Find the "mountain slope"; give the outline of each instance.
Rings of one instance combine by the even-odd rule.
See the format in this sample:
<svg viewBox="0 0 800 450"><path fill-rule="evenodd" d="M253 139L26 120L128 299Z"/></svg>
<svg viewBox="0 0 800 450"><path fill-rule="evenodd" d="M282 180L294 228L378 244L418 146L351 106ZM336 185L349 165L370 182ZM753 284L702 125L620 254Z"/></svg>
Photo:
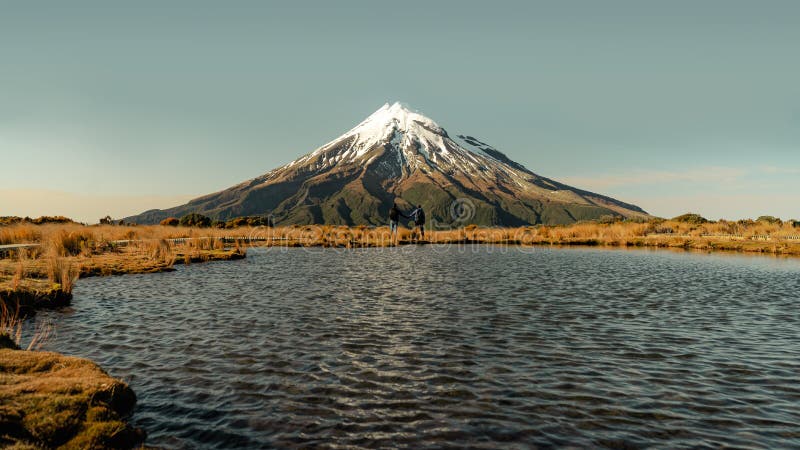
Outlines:
<svg viewBox="0 0 800 450"><path fill-rule="evenodd" d="M384 224L393 200L404 209L421 203L434 223L449 224L454 222L510 226L542 223L559 224L597 218L604 215L646 216L641 208L601 195L578 189L535 174L497 150L473 137L464 135L452 136L432 120L397 103L385 105L348 132L305 156L256 178L222 191L195 199L184 205L164 210L151 210L125 220L137 223L156 223L164 218L198 212L221 220L240 216L272 214L277 224Z"/></svg>

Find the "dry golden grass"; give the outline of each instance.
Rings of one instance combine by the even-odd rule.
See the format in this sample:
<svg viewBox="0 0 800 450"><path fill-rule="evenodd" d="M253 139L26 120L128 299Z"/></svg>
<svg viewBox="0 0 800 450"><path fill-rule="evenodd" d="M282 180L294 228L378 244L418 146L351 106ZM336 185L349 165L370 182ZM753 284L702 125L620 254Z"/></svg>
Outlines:
<svg viewBox="0 0 800 450"><path fill-rule="evenodd" d="M20 316L18 307L12 310L5 302L0 302L0 348L19 347L22 336L23 321Z"/></svg>
<svg viewBox="0 0 800 450"><path fill-rule="evenodd" d="M5 244L22 243L40 243L41 247L21 252L17 258L0 259L0 289L25 290L71 289L76 272L81 276L141 273L168 270L175 264L242 257L247 246L320 246L345 248L364 247L384 247L417 243L418 236L411 230L401 227L394 242L388 227L315 225L276 227L243 227L235 229L198 228L174 226L131 226L63 224L42 224L19 223L0 227L0 242ZM790 222L778 223L748 220L699 223L655 219L645 223L631 222L602 223L586 222L563 226L532 226L516 228L488 228L471 225L449 230L426 230L424 242L437 244L474 243L520 245L587 245L669 247L708 250L728 250L800 255L800 240L787 238L800 235L800 229ZM236 238L226 242L221 238Z"/></svg>
<svg viewBox="0 0 800 450"><path fill-rule="evenodd" d="M114 241L133 240L168 239L194 237L220 237L232 234L232 230L205 228L180 227L153 225L147 226L86 225L74 224L53 224L35 225L27 223L20 223L0 227L0 245L7 244L32 243L48 243L56 248L63 254L77 255L86 247L100 247ZM235 229L237 233L248 233L255 229L250 227Z"/></svg>
<svg viewBox="0 0 800 450"><path fill-rule="evenodd" d="M424 242L435 244L470 243L524 245L577 245L634 246L687 248L705 250L725 250L800 255L800 240L787 238L800 235L800 229L790 223L776 224L748 221L693 224L676 221L655 220L648 222L627 222L603 223L587 222L561 226L534 226L514 228L491 228L472 226L447 230L426 230ZM373 228L332 226L293 226L259 230L257 236L265 240L251 243L252 245L354 247L382 247L415 243L418 237L414 231L404 228L399 229L397 242L393 242L388 227ZM243 230L226 230L226 234L244 235Z"/></svg>
<svg viewBox="0 0 800 450"><path fill-rule="evenodd" d="M353 227L325 225L291 226L271 228L261 227L245 227L233 229L197 228L153 225L149 226L125 226L103 225L85 226L77 224L15 224L0 227L0 244L29 243L43 243L41 253L52 247L59 256L89 256L106 252L111 248L119 246L115 241L133 240L156 241L183 238L192 238L183 244L191 251L219 250L224 244L219 239L197 239L206 238L239 237L238 246L261 245L284 244L288 241L302 245L322 245L341 246L348 245L385 246L392 245L388 227L369 228L364 226ZM587 222L561 226L543 226L512 228L488 228L471 225L457 229L441 230L426 230L426 241L439 243L473 241L489 243L531 241L549 244L596 240L600 243L611 245L615 242L624 245L638 239L668 236L706 238L710 235L735 235L728 237L749 239L760 236L769 236L775 240L800 235L800 230L789 222L775 223L749 221L722 221L697 224L657 219L646 223L628 222L605 223ZM416 237L411 229L399 228L399 243L408 243Z"/></svg>
<svg viewBox="0 0 800 450"><path fill-rule="evenodd" d="M139 248L151 261L169 268L174 264L176 257L170 242L164 239L155 239L151 240L138 242L133 245Z"/></svg>
<svg viewBox="0 0 800 450"><path fill-rule="evenodd" d="M18 348L22 346L23 318L20 313L19 305L15 305L13 309L6 304L6 302L0 301L0 348ZM28 350L39 350L48 340L52 334L53 330L52 322L46 321L37 321L29 341L25 349Z"/></svg>
<svg viewBox="0 0 800 450"><path fill-rule="evenodd" d="M70 258L58 256L51 256L44 259L47 272L47 278L53 286L53 288L67 293L71 293L75 282L80 274L79 268L75 266Z"/></svg>
<svg viewBox="0 0 800 450"><path fill-rule="evenodd" d="M16 225L2 226L0 228L0 245L22 243L27 243L40 242L41 240L42 226L38 226L30 224L14 224Z"/></svg>

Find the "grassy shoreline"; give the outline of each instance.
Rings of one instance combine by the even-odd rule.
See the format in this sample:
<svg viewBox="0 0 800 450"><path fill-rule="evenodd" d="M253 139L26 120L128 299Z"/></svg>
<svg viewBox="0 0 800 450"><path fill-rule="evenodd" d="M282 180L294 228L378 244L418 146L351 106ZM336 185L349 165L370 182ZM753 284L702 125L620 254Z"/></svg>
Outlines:
<svg viewBox="0 0 800 450"><path fill-rule="evenodd" d="M69 305L72 287L77 279L83 277L171 271L175 265L217 260L230 260L244 257L246 248L251 246L296 247L374 248L421 244L445 244L454 245L487 244L535 246L642 247L800 256L800 228L796 222L765 221L709 222L696 217L669 220L655 219L645 222L580 223L561 226L533 226L513 228L488 228L471 225L450 229L436 229L436 224L430 225L424 240L412 230L403 227L394 239L387 227L317 225L278 227L244 227L225 229L154 225L148 226L81 225L74 223L37 224L21 223L0 226L0 244L36 244L37 247L10 252L0 259L0 298L10 306L18 303L23 310Z"/></svg>
<svg viewBox="0 0 800 450"><path fill-rule="evenodd" d="M800 229L792 225L770 225L757 222L744 224L714 223L695 225L672 221L663 221L654 223L621 222L608 224L588 223L554 227L544 226L509 228L488 228L468 226L457 229L426 231L424 240L410 229L401 229L397 240L392 240L388 227L368 228L364 227L320 226L285 227L251 231L251 235L265 239L250 244L261 246L362 248L386 247L420 244L445 244L449 245L488 244L531 246L566 246L639 247L772 254L779 255L800 256Z"/></svg>

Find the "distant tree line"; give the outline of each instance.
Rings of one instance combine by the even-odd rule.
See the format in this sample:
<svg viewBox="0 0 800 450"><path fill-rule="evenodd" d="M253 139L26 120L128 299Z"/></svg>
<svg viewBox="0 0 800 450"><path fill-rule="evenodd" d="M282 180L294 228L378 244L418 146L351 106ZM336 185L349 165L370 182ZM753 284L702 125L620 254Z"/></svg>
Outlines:
<svg viewBox="0 0 800 450"><path fill-rule="evenodd" d="M772 225L782 225L786 223L796 227L800 228L800 221L791 219L784 221L782 219L772 216L765 215L760 216L756 219L742 219L735 221L729 221L721 219L717 222L731 223L735 223L739 225L754 225L758 223L764 223ZM667 219L656 217L649 218L645 217L633 217L629 218L619 215L604 215L597 219L588 222L607 224L627 222L644 223L656 223L668 221ZM686 223L693 225L700 225L708 223L717 223L695 213L687 213L668 219L674 222Z"/></svg>
<svg viewBox="0 0 800 450"><path fill-rule="evenodd" d="M271 227L275 225L271 217L257 216L247 216L230 219L226 221L214 220L204 215L197 213L190 213L180 218L172 217L167 218L161 221L159 225L170 226L178 226L207 228L211 227L218 228L234 228L248 226L254 227L261 226Z"/></svg>
<svg viewBox="0 0 800 450"><path fill-rule="evenodd" d="M752 219L742 219L734 222L740 225L754 225L757 223L764 223L772 225L782 225L786 223L790 224L795 227L800 227L800 221L794 220L788 220L785 222L781 219L773 216L763 215L754 220ZM676 217L672 219L673 221L693 224L698 225L711 222L713 222L697 214L691 213L687 213ZM729 222L721 218L720 222Z"/></svg>
<svg viewBox="0 0 800 450"><path fill-rule="evenodd" d="M44 224L56 224L75 223L72 219L62 216L41 216L36 218L13 216L0 216L0 225L10 225L20 223L27 223L39 225Z"/></svg>
<svg viewBox="0 0 800 450"><path fill-rule="evenodd" d="M122 219L118 220L118 221L114 219L107 215L107 216L104 217L99 219L99 224L102 225L120 225L118 226L126 225L125 221ZM136 224L131 224L134 225Z"/></svg>

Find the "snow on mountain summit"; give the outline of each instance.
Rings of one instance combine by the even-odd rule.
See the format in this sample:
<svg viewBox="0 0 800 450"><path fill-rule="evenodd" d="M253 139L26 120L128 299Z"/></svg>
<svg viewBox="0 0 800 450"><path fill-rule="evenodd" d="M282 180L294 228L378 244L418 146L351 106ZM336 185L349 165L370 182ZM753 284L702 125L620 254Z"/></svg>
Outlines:
<svg viewBox="0 0 800 450"><path fill-rule="evenodd" d="M398 102L392 104L386 103L380 108L355 127L341 137L356 134L360 136L381 139L391 135L395 131L403 133L418 133L421 128L435 134L446 135L446 132L435 122L431 119L421 114L411 111L404 105Z"/></svg>
<svg viewBox="0 0 800 450"><path fill-rule="evenodd" d="M472 137L460 136L452 139L445 130L432 119L411 109L398 102L385 104L349 131L314 151L294 161L285 167L309 166L313 171L350 164L365 164L374 160L384 152L393 153L392 163L384 162L387 171L402 177L420 169L449 173L458 172L473 177L488 179L500 176L513 179L514 183L520 185L526 177L527 170L521 166L508 166L506 156Z"/></svg>

